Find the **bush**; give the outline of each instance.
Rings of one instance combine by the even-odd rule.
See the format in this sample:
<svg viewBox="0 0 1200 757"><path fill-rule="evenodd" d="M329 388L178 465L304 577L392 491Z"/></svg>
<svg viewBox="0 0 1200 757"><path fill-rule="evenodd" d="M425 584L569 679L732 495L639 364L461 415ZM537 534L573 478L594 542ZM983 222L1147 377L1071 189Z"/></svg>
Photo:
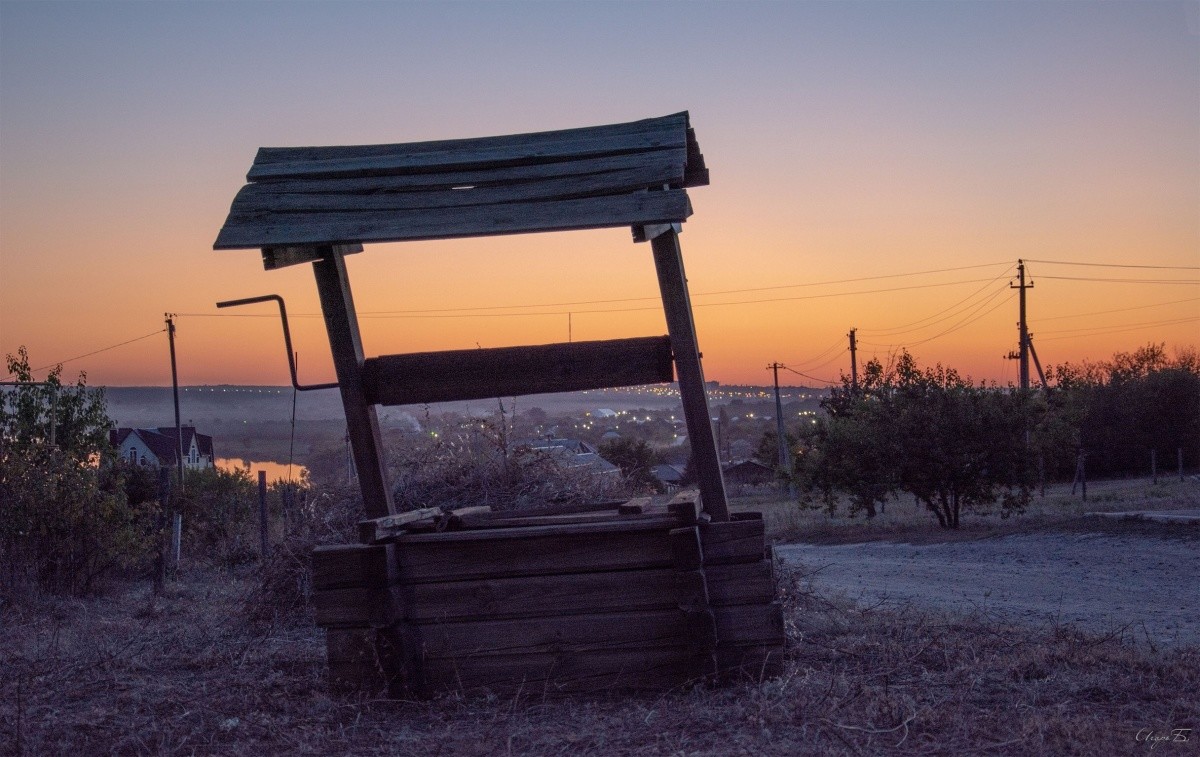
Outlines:
<svg viewBox="0 0 1200 757"><path fill-rule="evenodd" d="M115 571L146 568L157 546L158 505L154 500L130 505L121 485L120 473L110 467L105 472L45 443L37 443L21 447L9 447L0 453L0 561L11 588L32 580L45 591L81 595L94 592L103 578Z"/></svg>

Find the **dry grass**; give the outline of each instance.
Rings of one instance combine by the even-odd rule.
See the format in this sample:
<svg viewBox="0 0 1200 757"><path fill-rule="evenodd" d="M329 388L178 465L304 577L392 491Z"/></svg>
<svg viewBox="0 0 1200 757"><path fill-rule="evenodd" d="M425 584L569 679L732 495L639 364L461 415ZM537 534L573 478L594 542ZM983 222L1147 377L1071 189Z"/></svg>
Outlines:
<svg viewBox="0 0 1200 757"><path fill-rule="evenodd" d="M145 587L131 585L118 595L88 601L29 599L0 609L0 752L36 754L132 753L561 755L664 754L1137 754L1149 745L1135 740L1140 729L1200 728L1200 649L1147 651L1112 637L1087 636L1064 628L1029 629L1004 625L987 616L951 617L908 610L865 609L812 594L801 575L783 581L790 642L785 674L777 679L716 689L699 688L654 696L564 699L529 690L500 697L406 702L330 697L325 688L322 636L304 617L266 624L247 621L246 605L255 595L249 576L201 573L183 576L163 598L153 598ZM1159 754L1183 753L1178 744L1159 744Z"/></svg>
<svg viewBox="0 0 1200 757"><path fill-rule="evenodd" d="M831 517L822 510L804 509L781 495L767 495L731 500L731 509L736 512L754 510L763 512L769 538L783 542L832 543L853 543L882 540L922 543L965 540L1019 533L1030 533L1047 529L1065 530L1078 527L1086 513L1144 510L1200 509L1200 483L1193 477L1183 481L1164 475L1156 485L1148 479L1127 479L1090 483L1088 502L1083 502L1079 492L1072 495L1069 483L1049 486L1045 497L1035 494L1025 513L1005 518L995 515L963 513L961 529L945 530L938 527L935 517L909 496L889 502L883 512L871 520L861 516L850 518L840 514ZM1105 528L1097 519L1088 519L1088 529Z"/></svg>

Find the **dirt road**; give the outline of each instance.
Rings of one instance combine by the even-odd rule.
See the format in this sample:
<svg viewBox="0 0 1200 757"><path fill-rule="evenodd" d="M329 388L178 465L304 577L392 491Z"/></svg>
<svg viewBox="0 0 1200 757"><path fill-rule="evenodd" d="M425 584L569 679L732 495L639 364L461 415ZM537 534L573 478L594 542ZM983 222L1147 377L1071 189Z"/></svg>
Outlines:
<svg viewBox="0 0 1200 757"><path fill-rule="evenodd" d="M1098 534L1078 529L919 545L884 542L827 546L799 544L777 546L783 562L802 568L816 592L841 593L858 601L909 604L959 612L985 611L1004 620L1035 624L1065 623L1101 633L1123 629L1122 634L1139 641L1175 646L1200 644L1200 526L1181 526L1150 531L1132 527L1125 531L1111 527L1097 528Z"/></svg>

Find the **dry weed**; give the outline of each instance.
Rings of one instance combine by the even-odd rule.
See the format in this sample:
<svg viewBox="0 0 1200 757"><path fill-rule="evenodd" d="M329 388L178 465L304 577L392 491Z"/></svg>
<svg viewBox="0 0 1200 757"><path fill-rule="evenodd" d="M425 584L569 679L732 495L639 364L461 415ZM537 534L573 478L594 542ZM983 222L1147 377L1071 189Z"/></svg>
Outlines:
<svg viewBox="0 0 1200 757"><path fill-rule="evenodd" d="M860 608L810 592L802 575L790 574L783 582L790 646L784 674L777 679L656 695L563 699L535 689L497 697L445 697L421 702L332 697L326 692L322 635L307 622L276 613L273 623L247 623L240 609L255 593L257 580L223 574L184 576L158 599L142 586L105 600L34 599L4 609L0 663L0 752L7 754L419 754L423 755L912 754L1137 754L1149 748L1138 732L1200 727L1200 650L1147 650L1119 638L1082 634L1065 627L1035 629L1006 625L984 614L954 617L903 609ZM1195 730L1189 744L1159 744L1158 753L1179 754L1200 741Z"/></svg>

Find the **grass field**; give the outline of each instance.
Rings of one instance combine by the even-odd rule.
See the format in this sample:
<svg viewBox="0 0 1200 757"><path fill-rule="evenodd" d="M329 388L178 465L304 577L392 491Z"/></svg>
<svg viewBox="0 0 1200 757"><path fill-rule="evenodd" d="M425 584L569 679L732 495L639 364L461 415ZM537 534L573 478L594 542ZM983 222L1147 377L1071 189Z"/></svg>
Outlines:
<svg viewBox="0 0 1200 757"><path fill-rule="evenodd" d="M323 638L305 615L263 613L255 574L187 570L158 598L144 585L120 585L105 597L81 600L26 596L0 607L0 754L452 754L456 755L893 754L1082 754L1195 753L1200 736L1200 648L1147 650L1112 635L1088 635L1063 626L1031 628L1006 624L985 614L947 615L907 608L860 607L814 593L801 575L781 577L790 645L782 677L713 689L700 687L657 695L565 699L539 689L469 700L453 696L418 702L331 696L325 687ZM930 516L898 504L874 523L844 522L770 501L738 502L738 509L765 509L777 538L876 539L939 531ZM1126 509L1184 501L1195 492L1162 484L1164 496L1151 486L1110 487L1108 501L1099 486L1089 508ZM1084 508L1048 498L1039 511L1015 520L972 519L963 529L1066 527ZM1176 729L1189 729L1190 742L1163 742Z"/></svg>

